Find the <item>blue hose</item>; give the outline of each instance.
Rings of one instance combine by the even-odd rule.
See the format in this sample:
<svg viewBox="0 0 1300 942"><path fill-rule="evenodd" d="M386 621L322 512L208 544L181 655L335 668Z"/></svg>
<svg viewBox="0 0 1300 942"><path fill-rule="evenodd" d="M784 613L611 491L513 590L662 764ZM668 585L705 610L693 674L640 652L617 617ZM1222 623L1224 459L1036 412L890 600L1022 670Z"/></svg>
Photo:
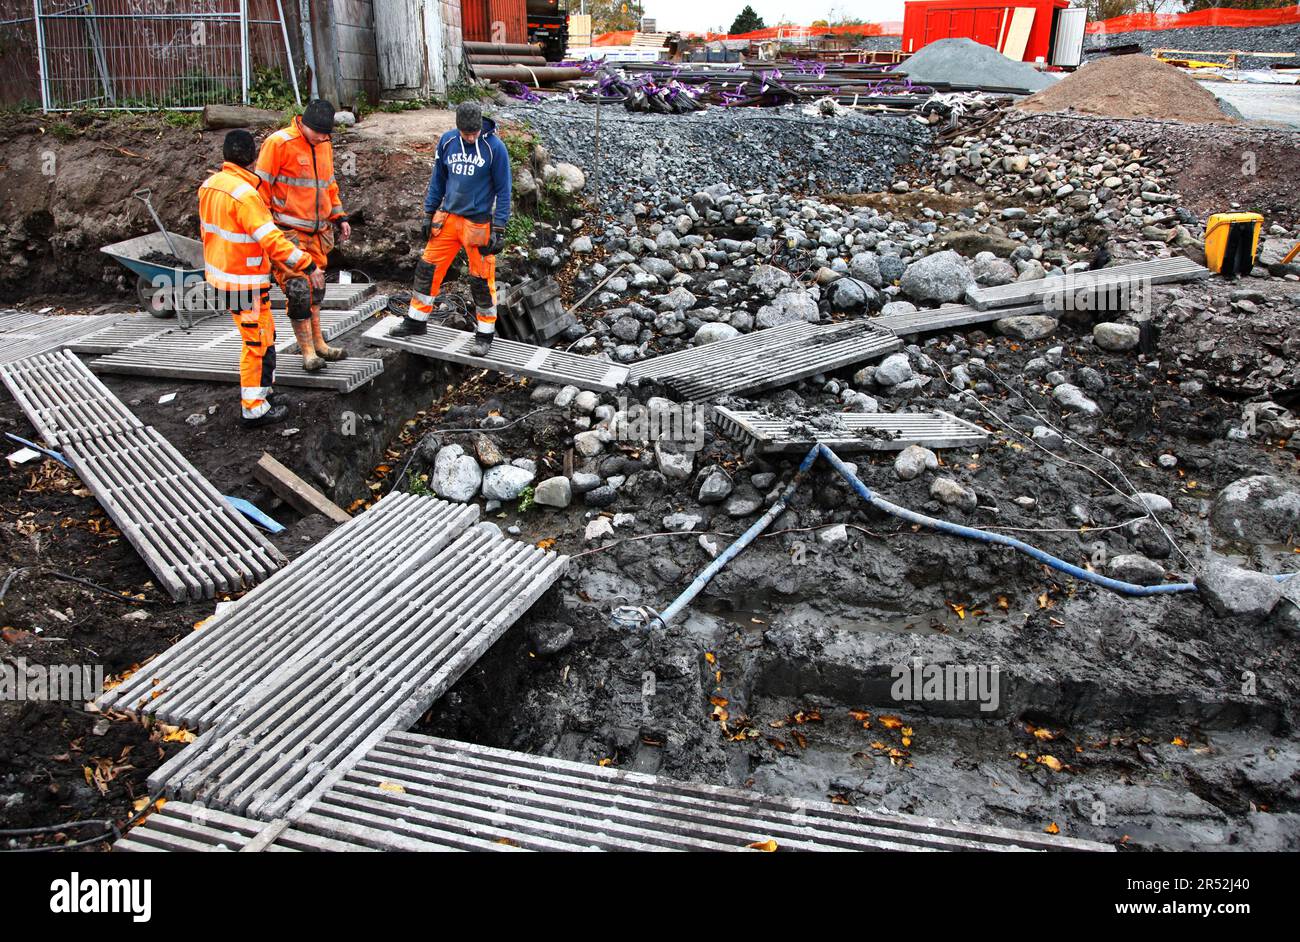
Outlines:
<svg viewBox="0 0 1300 942"><path fill-rule="evenodd" d="M772 507L739 538L713 561L664 611L652 617L665 626L675 617L702 591L709 581L778 517L816 459L822 456L865 502L891 515L911 523L966 538L1009 547L1024 553L1052 568L1084 581L1120 593L1140 597L1198 591L1195 583L1172 583L1144 586L1103 576L1067 562L1015 538L928 516L897 505L874 494L830 448L818 442L804 457L793 480ZM1296 573L1273 575L1276 581L1285 581ZM620 620L627 622L626 614Z"/></svg>

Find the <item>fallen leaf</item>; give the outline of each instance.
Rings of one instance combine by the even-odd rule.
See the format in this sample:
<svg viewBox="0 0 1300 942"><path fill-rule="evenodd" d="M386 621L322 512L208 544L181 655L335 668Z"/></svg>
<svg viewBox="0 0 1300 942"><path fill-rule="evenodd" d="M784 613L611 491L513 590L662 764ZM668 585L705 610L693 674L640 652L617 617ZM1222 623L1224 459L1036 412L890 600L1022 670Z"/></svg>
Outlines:
<svg viewBox="0 0 1300 942"><path fill-rule="evenodd" d="M1059 834L1059 826L1054 822L1050 822L1044 829L1045 833L1054 835Z"/></svg>
<svg viewBox="0 0 1300 942"><path fill-rule="evenodd" d="M878 718L878 722L886 728L891 730L898 729L902 726L902 722L897 716L891 715L885 715Z"/></svg>
<svg viewBox="0 0 1300 942"><path fill-rule="evenodd" d="M1060 772L1063 766L1060 760L1050 755L1042 755L1037 757L1036 762L1047 767L1054 772Z"/></svg>
<svg viewBox="0 0 1300 942"><path fill-rule="evenodd" d="M402 794L406 793L406 789L401 784L385 781L379 784L379 789L386 792Z"/></svg>
<svg viewBox="0 0 1300 942"><path fill-rule="evenodd" d="M769 839L765 841L758 841L748 844L746 848L758 850L765 852L774 852L778 850L778 843L773 839Z"/></svg>

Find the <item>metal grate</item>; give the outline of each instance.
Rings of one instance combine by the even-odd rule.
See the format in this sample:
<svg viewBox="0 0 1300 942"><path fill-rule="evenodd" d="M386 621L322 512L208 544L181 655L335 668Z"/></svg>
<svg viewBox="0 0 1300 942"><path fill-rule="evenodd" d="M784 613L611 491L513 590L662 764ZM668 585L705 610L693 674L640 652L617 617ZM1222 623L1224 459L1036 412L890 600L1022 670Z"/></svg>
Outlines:
<svg viewBox="0 0 1300 942"><path fill-rule="evenodd" d="M744 441L760 452L804 451L819 442L837 451L900 450L914 443L930 448L973 447L987 443L988 432L973 424L943 411L919 413L841 413L795 417L776 416L756 411L743 411L714 406L711 419L730 437Z"/></svg>
<svg viewBox="0 0 1300 942"><path fill-rule="evenodd" d="M465 352L472 347L473 333L430 324L426 335L400 338L389 337L389 332L397 321L385 318L365 332L364 336L371 344L390 347L427 357L500 372L516 374L602 392L612 392L628 380L629 368L600 358L582 356L500 338L495 339L487 357L478 357Z"/></svg>
<svg viewBox="0 0 1300 942"><path fill-rule="evenodd" d="M1007 317L1042 314L1046 308L1042 303L1014 307L983 310L970 305L956 305L898 315L876 317L870 321L874 325L890 330L900 336L949 330L992 322Z"/></svg>

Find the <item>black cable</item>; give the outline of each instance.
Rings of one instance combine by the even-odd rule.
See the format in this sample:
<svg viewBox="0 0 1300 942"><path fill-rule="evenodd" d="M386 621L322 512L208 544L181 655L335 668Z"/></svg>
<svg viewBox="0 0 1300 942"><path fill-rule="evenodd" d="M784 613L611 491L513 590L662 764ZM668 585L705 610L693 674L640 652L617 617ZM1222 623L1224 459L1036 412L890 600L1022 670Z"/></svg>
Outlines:
<svg viewBox="0 0 1300 942"><path fill-rule="evenodd" d="M22 567L11 571L0 586L0 603L1 605L12 583L17 576L26 572L39 572L52 577L77 584L100 592L126 604L154 604L151 600L134 598L95 583L80 577L42 566Z"/></svg>
<svg viewBox="0 0 1300 942"><path fill-rule="evenodd" d="M141 818L150 812L162 797L161 791L150 796L149 801L129 818L121 829L113 821L108 821L110 829L95 837L73 842L69 844L15 848L0 848L0 853L22 853L47 852L76 849L111 839L120 839L125 831L129 831ZM62 830L64 826L51 826L47 829L25 829L30 831L43 832L50 830ZM71 822L66 826L76 826L87 822ZM0 831L0 835L13 832Z"/></svg>

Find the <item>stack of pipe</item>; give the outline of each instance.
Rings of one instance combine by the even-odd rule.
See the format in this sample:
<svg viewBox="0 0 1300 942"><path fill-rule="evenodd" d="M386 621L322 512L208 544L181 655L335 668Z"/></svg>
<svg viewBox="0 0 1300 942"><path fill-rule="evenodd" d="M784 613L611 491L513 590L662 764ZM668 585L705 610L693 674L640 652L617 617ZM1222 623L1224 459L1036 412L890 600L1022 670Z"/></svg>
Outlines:
<svg viewBox="0 0 1300 942"><path fill-rule="evenodd" d="M533 86L573 80L581 77L581 70L575 67L556 67L548 64L539 44L498 44L471 41L464 43L465 60L476 77L493 82L511 81Z"/></svg>

